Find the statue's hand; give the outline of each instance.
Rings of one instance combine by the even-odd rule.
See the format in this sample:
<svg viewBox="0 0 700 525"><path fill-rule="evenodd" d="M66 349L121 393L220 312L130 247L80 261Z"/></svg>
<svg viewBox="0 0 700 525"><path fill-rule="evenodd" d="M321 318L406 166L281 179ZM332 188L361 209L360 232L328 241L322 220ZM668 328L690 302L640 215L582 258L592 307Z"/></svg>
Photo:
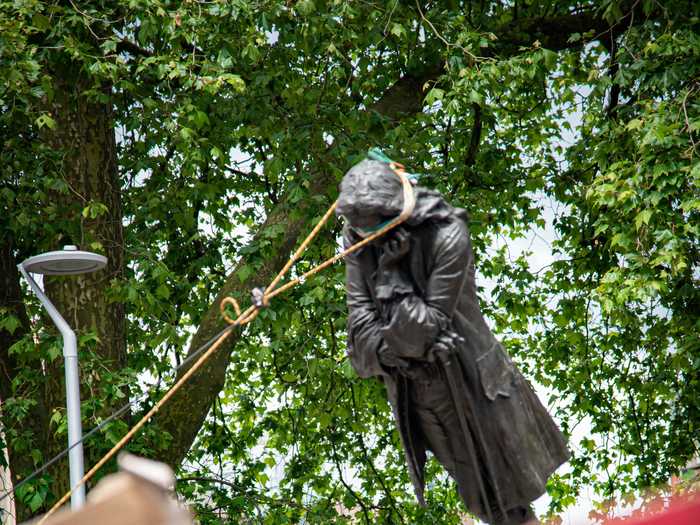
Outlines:
<svg viewBox="0 0 700 525"><path fill-rule="evenodd" d="M455 348L460 343L464 342L464 339L456 333L451 331L443 331L436 339L426 353L426 360L432 363L436 361L442 360L448 356Z"/></svg>
<svg viewBox="0 0 700 525"><path fill-rule="evenodd" d="M426 354L426 359L429 363L433 363L437 361L443 361L447 357L448 357L451 351L450 347L440 342L435 342L431 347Z"/></svg>
<svg viewBox="0 0 700 525"><path fill-rule="evenodd" d="M378 355L380 363L387 367L402 368L407 368L411 365L407 360L397 356L389 347L383 345L378 351Z"/></svg>
<svg viewBox="0 0 700 525"><path fill-rule="evenodd" d="M410 239L408 234L403 229L397 228L393 234L381 245L382 253L379 258L378 264L381 269L385 269L395 264L409 252L410 248Z"/></svg>

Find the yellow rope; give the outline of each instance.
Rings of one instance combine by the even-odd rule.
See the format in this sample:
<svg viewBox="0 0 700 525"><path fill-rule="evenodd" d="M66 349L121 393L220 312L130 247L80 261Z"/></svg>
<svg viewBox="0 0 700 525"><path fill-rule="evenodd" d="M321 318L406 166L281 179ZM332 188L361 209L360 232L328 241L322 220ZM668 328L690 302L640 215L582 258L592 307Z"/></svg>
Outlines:
<svg viewBox="0 0 700 525"><path fill-rule="evenodd" d="M256 318L260 310L257 306L251 306L241 313L239 303L232 297L225 297L220 304L220 310L223 318L231 325L231 329L225 332L216 340L166 393L82 478L78 483L61 497L41 519L37 525L41 525L62 505L70 498L74 489L84 484L132 438L147 422L177 391L221 345L228 337L235 326L241 326L249 323ZM337 201L333 203L321 219L265 290L262 303L267 304L269 299L291 288L383 235L403 222L411 215L415 205L415 197L410 180L405 174L403 165L393 162L389 164L401 180L404 199L402 212L396 219L376 232L280 287L275 288L284 275L298 259L333 213L337 205ZM225 311L226 304L232 304L238 318L232 320Z"/></svg>

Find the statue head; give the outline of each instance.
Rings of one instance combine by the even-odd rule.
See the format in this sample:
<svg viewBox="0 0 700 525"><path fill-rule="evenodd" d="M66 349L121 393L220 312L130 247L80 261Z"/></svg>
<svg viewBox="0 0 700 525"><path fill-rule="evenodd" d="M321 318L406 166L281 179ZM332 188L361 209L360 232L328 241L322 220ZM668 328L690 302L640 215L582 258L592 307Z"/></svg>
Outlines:
<svg viewBox="0 0 700 525"><path fill-rule="evenodd" d="M354 229L360 233L374 230L385 222L394 218L401 213L403 205L403 196L401 180L386 162L371 160L363 160L351 168L344 176L340 185L340 193L335 213L345 218Z"/></svg>

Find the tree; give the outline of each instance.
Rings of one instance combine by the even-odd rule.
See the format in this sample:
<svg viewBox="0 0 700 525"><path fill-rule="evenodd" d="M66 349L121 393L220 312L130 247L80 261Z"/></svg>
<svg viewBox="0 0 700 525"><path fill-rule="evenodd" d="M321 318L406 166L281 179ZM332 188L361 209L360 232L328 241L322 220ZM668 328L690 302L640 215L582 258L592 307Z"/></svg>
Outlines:
<svg viewBox="0 0 700 525"><path fill-rule="evenodd" d="M83 343L82 365L84 426L89 428L156 377L161 381L148 399L85 446L91 459L98 457L173 378L172 368L222 327L217 303L229 293L246 303L247 289L266 284L335 196L340 175L371 146L381 145L470 212L479 268L498 283L484 306L511 352L529 376L556 393L555 411L569 432L582 420L590 421L593 434L575 445L571 471L550 482L553 512L573 502L581 485L592 484L603 497L656 482L685 464L697 447L698 209L698 8L687 2L362 2L283 2L181 3L144 0L121 6L31 2L2 4L0 119L2 133L3 275L0 355L4 425L14 479L20 479L63 446L61 367L56 339L13 269L25 256L72 241L110 256L109 276L46 282L57 303L77 319ZM201 521L243 515L269 521L343 522L343 509L355 509L366 522L457 522L460 507L449 483L433 468L428 509L413 504L388 410L378 385L355 378L344 358L342 270L339 266L279 299L242 333L233 337L130 447L180 468L180 492L197 505ZM545 223L544 200L562 204L555 218L557 261L540 271L529 267L525 255L510 261L505 249L486 253L497 236L519 237ZM65 490L65 468L57 467L19 493L24 517L45 507ZM302 269L335 253L338 227L330 227L309 250ZM79 291L86 291L76 306L67 303ZM581 121L570 131L572 114Z"/></svg>

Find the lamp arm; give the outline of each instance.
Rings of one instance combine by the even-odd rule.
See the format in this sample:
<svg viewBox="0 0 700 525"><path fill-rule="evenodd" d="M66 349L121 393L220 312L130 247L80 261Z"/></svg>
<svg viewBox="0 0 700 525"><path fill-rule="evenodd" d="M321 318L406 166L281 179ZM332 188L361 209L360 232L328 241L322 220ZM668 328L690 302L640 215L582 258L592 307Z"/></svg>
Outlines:
<svg viewBox="0 0 700 525"><path fill-rule="evenodd" d="M84 471L80 395L79 388L80 384L77 347L77 339L75 333L24 267L22 263L17 266L20 272L28 282L32 290L39 299L62 335L65 371L66 399L69 452L69 471L70 485L73 492L71 496L71 505L74 511L80 508L85 504L85 486L80 484Z"/></svg>
<svg viewBox="0 0 700 525"><path fill-rule="evenodd" d="M24 265L20 264L16 266L29 284L33 292L39 299L49 314L54 323L57 327L63 338L64 343L64 347L63 351L64 357L77 357L77 341L75 333L70 327L66 321L29 273L25 270Z"/></svg>

